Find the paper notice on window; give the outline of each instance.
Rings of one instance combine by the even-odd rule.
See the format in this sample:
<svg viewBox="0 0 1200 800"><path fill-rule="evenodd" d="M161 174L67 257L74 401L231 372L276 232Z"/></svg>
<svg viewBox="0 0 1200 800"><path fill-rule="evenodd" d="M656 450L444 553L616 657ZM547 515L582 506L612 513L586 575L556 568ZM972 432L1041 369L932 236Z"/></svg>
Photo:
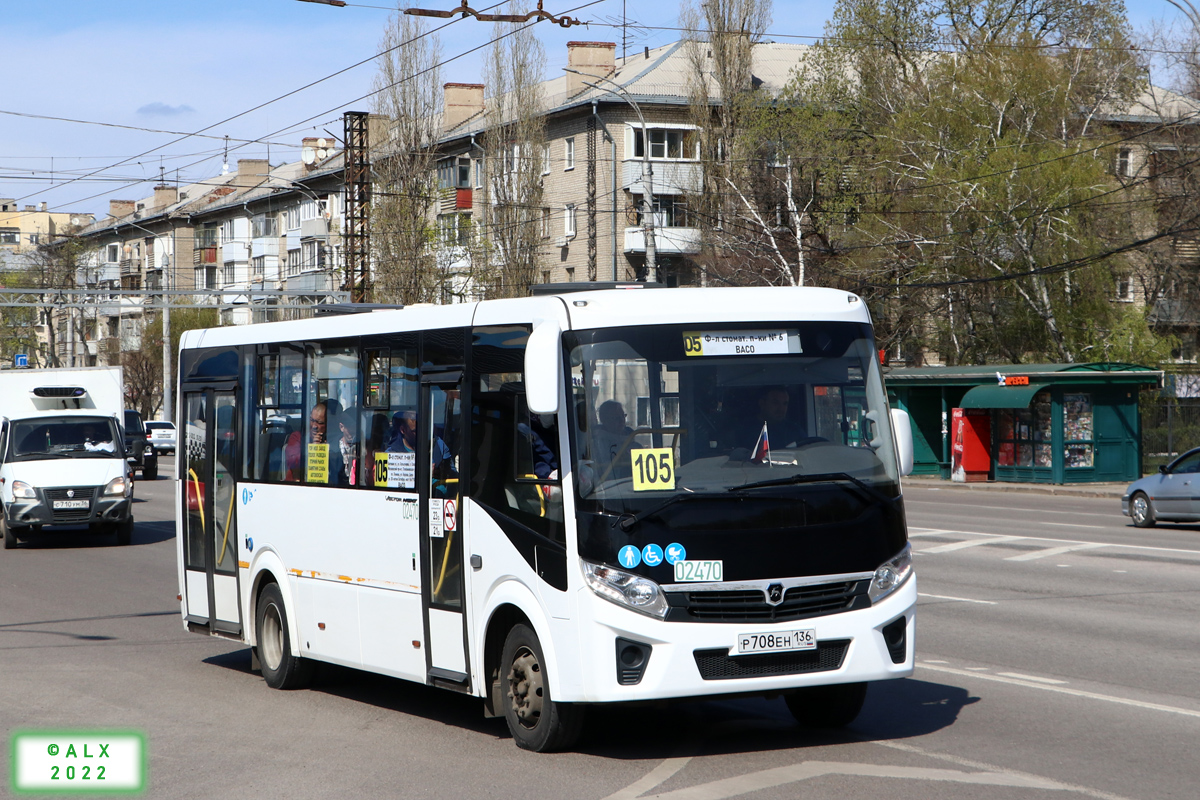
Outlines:
<svg viewBox="0 0 1200 800"><path fill-rule="evenodd" d="M778 330L750 330L748 331L693 331L683 333L684 353L688 356L735 356L798 353L802 352L798 333L794 331Z"/></svg>
<svg viewBox="0 0 1200 800"><path fill-rule="evenodd" d="M443 500L439 498L428 500L429 510L429 534L431 538L444 538L443 511Z"/></svg>
<svg viewBox="0 0 1200 800"><path fill-rule="evenodd" d="M329 484L329 443L309 443L307 453L307 482Z"/></svg>
<svg viewBox="0 0 1200 800"><path fill-rule="evenodd" d="M415 489L415 475L416 453L399 453L377 452L374 456L374 486L382 488L400 488Z"/></svg>

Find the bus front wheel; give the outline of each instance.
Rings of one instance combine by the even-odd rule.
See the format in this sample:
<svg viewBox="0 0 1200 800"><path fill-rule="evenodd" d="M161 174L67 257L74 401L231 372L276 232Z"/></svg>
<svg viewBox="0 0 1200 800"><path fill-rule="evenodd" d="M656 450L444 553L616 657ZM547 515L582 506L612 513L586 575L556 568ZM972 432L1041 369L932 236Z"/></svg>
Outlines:
<svg viewBox="0 0 1200 800"><path fill-rule="evenodd" d="M800 689L786 697L787 706L797 721L804 727L818 729L828 729L844 727L854 721L863 707L867 691L867 682L811 687Z"/></svg>
<svg viewBox="0 0 1200 800"><path fill-rule="evenodd" d="M263 676L268 686L278 689L295 689L307 686L311 678L313 662L291 655L290 636L282 594L277 584L268 582L261 591L257 607L257 651Z"/></svg>
<svg viewBox="0 0 1200 800"><path fill-rule="evenodd" d="M552 752L570 747L578 738L583 723L583 707L557 702L552 699L545 667L546 663L538 637L528 625L518 624L509 632L503 648L502 667L506 672L507 695L505 706L505 717L515 743L521 748L537 752Z"/></svg>

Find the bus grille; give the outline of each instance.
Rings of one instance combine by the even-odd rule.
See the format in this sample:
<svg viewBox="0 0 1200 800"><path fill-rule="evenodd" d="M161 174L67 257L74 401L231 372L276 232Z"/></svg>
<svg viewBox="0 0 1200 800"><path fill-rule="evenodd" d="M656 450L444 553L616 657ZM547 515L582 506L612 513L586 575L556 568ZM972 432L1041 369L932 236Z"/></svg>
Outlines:
<svg viewBox="0 0 1200 800"><path fill-rule="evenodd" d="M670 621L721 622L781 622L831 614L868 607L867 581L846 581L817 585L793 587L788 589L781 603L774 606L767 604L764 592L756 589L720 591L667 592L667 600L670 607L667 618Z"/></svg>
<svg viewBox="0 0 1200 800"><path fill-rule="evenodd" d="M721 680L788 675L836 670L840 668L850 643L849 639L819 641L816 650L798 651L732 656L726 648L699 650L694 651L694 657L701 676L704 680Z"/></svg>
<svg viewBox="0 0 1200 800"><path fill-rule="evenodd" d="M52 512L54 523L87 522L91 517L93 502L98 487L84 486L86 487L66 487L45 489L46 500ZM88 500L88 507L76 509L55 509L53 503L57 500L70 500ZM68 492L73 492L73 497L68 497Z"/></svg>

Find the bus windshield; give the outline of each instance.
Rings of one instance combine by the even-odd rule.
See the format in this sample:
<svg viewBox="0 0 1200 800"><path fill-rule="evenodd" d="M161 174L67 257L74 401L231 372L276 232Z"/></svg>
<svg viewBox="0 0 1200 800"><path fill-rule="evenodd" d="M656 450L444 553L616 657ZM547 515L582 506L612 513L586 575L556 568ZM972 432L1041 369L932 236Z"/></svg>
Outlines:
<svg viewBox="0 0 1200 800"><path fill-rule="evenodd" d="M793 321L776 323L680 325L606 329L568 333L573 401L575 482L583 552L598 560L612 560L614 547L655 541L659 534L685 544L687 532L723 530L749 536L752 529L775 531L864 522L866 513L899 497L898 472L886 398L870 326L862 323ZM900 546L894 537L877 552ZM896 532L899 518L884 526Z"/></svg>
<svg viewBox="0 0 1200 800"><path fill-rule="evenodd" d="M51 458L110 458L123 454L123 449L115 422L111 417L63 416L59 417L43 417L13 421L9 458L14 461L37 460Z"/></svg>

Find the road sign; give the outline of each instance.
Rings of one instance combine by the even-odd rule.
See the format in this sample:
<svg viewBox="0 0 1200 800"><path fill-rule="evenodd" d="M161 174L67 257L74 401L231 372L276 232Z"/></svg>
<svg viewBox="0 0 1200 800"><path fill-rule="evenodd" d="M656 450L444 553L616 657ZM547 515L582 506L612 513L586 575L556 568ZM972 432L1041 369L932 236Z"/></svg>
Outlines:
<svg viewBox="0 0 1200 800"><path fill-rule="evenodd" d="M28 367L28 355L23 353L19 354L14 354L14 367Z"/></svg>

